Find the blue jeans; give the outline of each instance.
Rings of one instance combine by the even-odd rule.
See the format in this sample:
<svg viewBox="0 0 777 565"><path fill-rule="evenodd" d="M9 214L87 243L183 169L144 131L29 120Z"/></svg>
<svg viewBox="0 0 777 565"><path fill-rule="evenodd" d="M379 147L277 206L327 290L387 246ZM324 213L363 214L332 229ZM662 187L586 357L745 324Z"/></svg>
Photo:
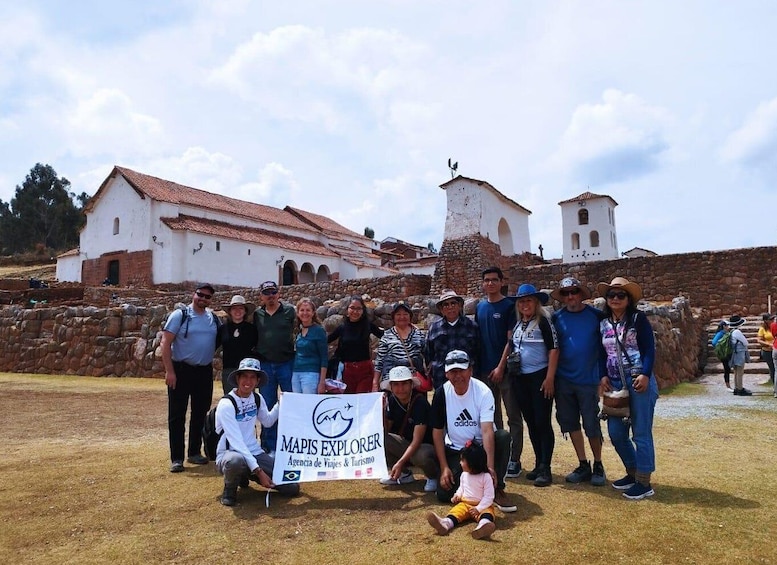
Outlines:
<svg viewBox="0 0 777 565"><path fill-rule="evenodd" d="M630 407L631 417L632 438L629 438L629 426L623 423L620 418L608 418L607 423L610 438L628 473L634 470L641 473L652 473L655 469L655 455L653 435L652 430L655 406L658 396L658 389L655 376L650 376L648 391L640 393L635 392L629 378Z"/></svg>
<svg viewBox="0 0 777 565"><path fill-rule="evenodd" d="M291 384L292 384L292 391L296 393L315 394L318 392L318 386L320 379L320 372L293 372Z"/></svg>
<svg viewBox="0 0 777 565"><path fill-rule="evenodd" d="M293 358L287 362L275 363L264 361L261 362L261 368L268 374L268 380L266 384L260 388L260 392L266 403L268 410L271 410L278 401L278 387L285 392L292 392L292 384ZM268 452L275 451L277 440L277 423L269 428L262 427L260 438L261 444L263 449Z"/></svg>

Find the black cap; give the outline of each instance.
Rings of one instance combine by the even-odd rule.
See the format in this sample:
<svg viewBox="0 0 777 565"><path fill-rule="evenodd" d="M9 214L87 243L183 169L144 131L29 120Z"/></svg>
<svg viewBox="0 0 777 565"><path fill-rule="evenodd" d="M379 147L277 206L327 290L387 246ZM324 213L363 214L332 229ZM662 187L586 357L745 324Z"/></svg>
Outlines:
<svg viewBox="0 0 777 565"><path fill-rule="evenodd" d="M198 283L198 284L195 288L195 290L206 289L210 290L211 293L215 293L215 289L213 287L210 283Z"/></svg>

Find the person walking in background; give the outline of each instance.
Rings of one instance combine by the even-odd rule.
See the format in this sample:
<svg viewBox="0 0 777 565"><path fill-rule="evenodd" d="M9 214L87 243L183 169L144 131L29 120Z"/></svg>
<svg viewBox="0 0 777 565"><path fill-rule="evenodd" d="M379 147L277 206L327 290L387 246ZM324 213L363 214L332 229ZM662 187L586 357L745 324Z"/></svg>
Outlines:
<svg viewBox="0 0 777 565"><path fill-rule="evenodd" d="M552 319L559 341L559 356L555 384L556 416L563 435L569 434L579 462L579 466L564 479L571 483L589 482L595 486L604 486L606 479L602 458L602 436L599 416L599 360L602 353L599 326L602 316L601 311L582 302L591 298L591 291L574 277L565 277L560 282L559 287L551 293L551 297L565 305L554 313ZM593 457L593 466L587 458L584 439L581 427L581 420Z"/></svg>
<svg viewBox="0 0 777 565"><path fill-rule="evenodd" d="M344 365L343 372L343 382L348 386L344 392L349 394L369 392L373 391L374 366L370 346L370 336L374 335L379 339L385 334L383 330L370 321L365 303L361 296L355 295L350 297L345 317L342 324L335 329L328 337L328 343L338 340L336 355Z"/></svg>
<svg viewBox="0 0 777 565"><path fill-rule="evenodd" d="M777 318L773 318L773 319L770 325L770 329L772 334L775 338L773 342L772 356L773 360L773 364L777 365ZM773 389L774 397L777 398L777 379L775 379Z"/></svg>
<svg viewBox="0 0 777 565"><path fill-rule="evenodd" d="M274 281L265 281L259 287L263 305L255 312L254 320L258 336L256 350L263 369L269 377L260 389L260 393L267 403L268 410L272 410L278 400L278 389L287 392L293 391L291 385L295 351L294 350L294 332L297 318L294 306L281 302L279 287ZM277 441L277 424L269 427L261 427L261 442L263 449L271 455L274 455Z"/></svg>
<svg viewBox="0 0 777 565"><path fill-rule="evenodd" d="M212 400L213 388L213 368L212 363L215 352L220 324L217 317L207 308L214 294L213 285L202 283L196 287L191 304L170 314L164 327L160 345L168 396L168 427L171 462L170 472L177 473L183 471L185 423L187 409L191 398L187 461L201 466L208 463L208 458L201 454L203 425Z"/></svg>
<svg viewBox="0 0 777 565"><path fill-rule="evenodd" d="M325 383L328 361L327 336L317 317L313 301L309 298L302 298L296 305L298 327L296 332L294 365L292 376L292 391L296 393L317 394L323 394L326 389Z"/></svg>
<svg viewBox="0 0 777 565"><path fill-rule="evenodd" d="M429 365L429 371L427 375L431 377L435 390L446 382L445 367L445 360L448 353L453 350L462 350L468 354L474 374L479 374L479 350L480 338L479 329L476 323L463 314L464 299L451 289L444 289L436 305L442 318L431 323L428 330L424 354L426 361Z"/></svg>
<svg viewBox="0 0 777 565"><path fill-rule="evenodd" d="M255 305L246 301L243 296L236 295L231 298L230 304L224 309L227 314L227 322L220 327L220 341L222 349L222 388L225 395L229 393L232 387L228 384L228 377L238 366L242 358L253 357L258 337L256 326L251 322L255 309Z"/></svg>
<svg viewBox="0 0 777 565"><path fill-rule="evenodd" d="M730 331L726 320L721 320L718 325L716 333L710 342L714 349L715 347L724 335ZM730 378L731 368L730 364L731 356L728 357L720 358L724 371L724 380L726 388L730 391L734 390L730 387Z"/></svg>
<svg viewBox="0 0 777 565"><path fill-rule="evenodd" d="M613 488L624 491L623 496L629 499L637 500L652 496L651 475L655 470L655 452L653 434L653 423L655 406L658 396L658 386L653 370L655 358L655 343L653 330L645 314L637 309L636 305L643 295L639 285L622 277L616 277L609 283L602 282L597 285L597 292L607 300L603 310L604 318L600 323L600 333L606 355L601 360L600 365L602 393L625 388L629 389L630 409L630 422L620 418L610 417L607 421L609 436L626 470L626 476L612 482ZM632 438L628 437L631 426Z"/></svg>
<svg viewBox="0 0 777 565"><path fill-rule="evenodd" d="M758 330L757 337L757 342L760 347L760 359L766 362L769 370L769 379L759 384L766 385L775 383L775 366L772 354L774 340L774 336L771 330L771 323L775 318L774 314L766 313L762 315L762 323Z"/></svg>
<svg viewBox="0 0 777 565"><path fill-rule="evenodd" d="M558 355L558 340L554 329L542 306L548 303L549 297L547 293L539 291L531 284L522 284L518 289L516 297L517 323L503 352L500 362L500 370L504 371L507 366L507 360L511 353L520 358L519 367L510 370L511 389L527 426L535 457L535 466L525 477L539 487L548 487L552 482L551 461L555 444L555 439L551 419Z"/></svg>
<svg viewBox="0 0 777 565"><path fill-rule="evenodd" d="M740 396L751 396L753 392L743 387L744 364L750 361L749 347L747 339L739 328L745 323L745 319L737 315L734 315L729 318L728 324L731 329L731 342L733 350L731 361L731 365L734 375L734 389L733 394Z"/></svg>
<svg viewBox="0 0 777 565"><path fill-rule="evenodd" d="M499 367L499 362L516 321L515 305L513 300L502 294L503 274L500 268L493 266L484 270L482 274L482 287L486 298L478 303L475 318L479 330L480 340L480 369L476 376L490 387L495 399L495 411L494 422L498 429L505 429L501 405L504 401L508 423L508 429L512 440L511 455L506 474L506 478L515 478L521 474L521 457L523 446L523 423L520 408L510 390L511 380Z"/></svg>

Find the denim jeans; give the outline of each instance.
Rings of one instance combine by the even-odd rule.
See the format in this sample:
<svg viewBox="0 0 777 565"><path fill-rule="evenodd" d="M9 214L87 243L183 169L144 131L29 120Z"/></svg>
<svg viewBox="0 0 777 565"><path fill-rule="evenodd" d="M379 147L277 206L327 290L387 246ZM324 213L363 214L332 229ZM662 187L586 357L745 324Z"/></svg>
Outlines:
<svg viewBox="0 0 777 565"><path fill-rule="evenodd" d="M318 385L320 381L320 372L293 372L292 377L292 391L296 393L315 394L318 392Z"/></svg>
<svg viewBox="0 0 777 565"><path fill-rule="evenodd" d="M655 455L653 435L652 430L655 406L658 396L658 388L655 376L650 376L648 390L641 393L635 392L629 379L629 385L632 438L629 437L629 425L623 423L620 418L608 418L607 423L609 436L627 471L635 470L640 473L652 473L655 469Z"/></svg>
<svg viewBox="0 0 777 565"><path fill-rule="evenodd" d="M278 387L285 392L292 392L292 384L293 359L286 362L276 363L261 361L261 368L268 374L268 380L266 384L260 388L260 392L266 403L268 410L271 410L278 401ZM262 427L260 438L263 449L268 452L275 451L277 440L277 423L269 428Z"/></svg>

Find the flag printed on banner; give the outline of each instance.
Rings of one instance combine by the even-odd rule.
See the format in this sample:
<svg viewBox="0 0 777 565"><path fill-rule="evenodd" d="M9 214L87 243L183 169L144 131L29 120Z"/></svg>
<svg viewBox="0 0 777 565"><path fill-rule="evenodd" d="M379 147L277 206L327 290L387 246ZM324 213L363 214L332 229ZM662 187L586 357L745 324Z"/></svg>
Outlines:
<svg viewBox="0 0 777 565"><path fill-rule="evenodd" d="M278 436L272 480L277 484L328 480L373 479L388 475L383 441L383 393L368 393L348 395L313 395L286 392L282 395L279 413Z"/></svg>

